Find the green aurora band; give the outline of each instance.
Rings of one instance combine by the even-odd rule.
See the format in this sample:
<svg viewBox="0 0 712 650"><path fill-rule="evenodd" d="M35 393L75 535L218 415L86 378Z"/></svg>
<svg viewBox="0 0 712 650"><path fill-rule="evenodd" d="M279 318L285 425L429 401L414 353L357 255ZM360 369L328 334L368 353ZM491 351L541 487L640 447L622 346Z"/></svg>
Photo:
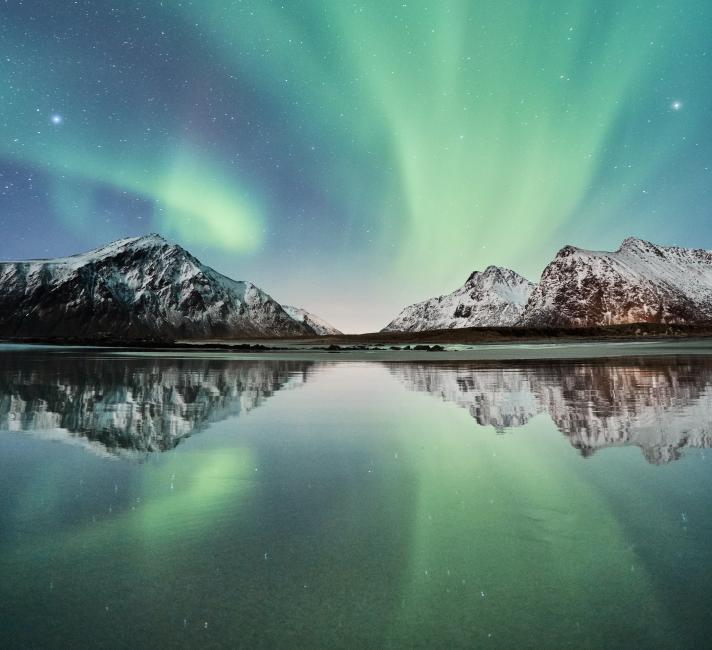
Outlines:
<svg viewBox="0 0 712 650"><path fill-rule="evenodd" d="M608 248L630 233L671 243L691 244L689 231L707 222L712 143L706 129L712 98L707 52L712 14L708 3L665 1L650 6L631 1L520 1L366 2L143 2L121 12L97 2L97 14L116 21L117 33L98 34L95 47L76 38L45 38L73 18L72 9L58 9L57 28L16 19L2 32L5 119L0 124L0 158L43 174L54 213L69 233L84 239L100 208L100 191L109 191L150 206L143 230L158 229L186 245L204 247L225 271L243 278L246 273L296 299L312 299L310 306L337 320L350 314L337 298L346 290L365 313L342 326L377 328L401 303L452 289L472 270L491 264L510 266L536 280L543 265L564 242ZM339 290L320 284L326 264ZM126 235L126 221L107 227L108 234ZM52 111L62 113L62 125L47 121ZM306 285L323 289L323 297L301 288ZM354 272L365 268L371 271L355 280ZM298 270L285 279L297 259Z"/></svg>

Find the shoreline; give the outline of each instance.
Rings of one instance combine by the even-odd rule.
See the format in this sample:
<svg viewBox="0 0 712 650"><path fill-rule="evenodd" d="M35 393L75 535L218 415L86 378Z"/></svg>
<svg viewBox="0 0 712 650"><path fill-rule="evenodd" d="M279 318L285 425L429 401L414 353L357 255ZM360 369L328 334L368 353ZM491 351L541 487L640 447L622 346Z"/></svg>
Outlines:
<svg viewBox="0 0 712 650"><path fill-rule="evenodd" d="M194 340L118 339L110 336L94 338L24 337L0 338L0 345L26 347L38 351L45 347L64 349L92 348L120 355L155 355L185 357L202 355L225 359L245 360L258 357L271 360L356 361L419 362L496 361L576 359L646 356L691 356L712 354L712 328L650 325L612 326L614 327L570 330L515 330L511 328L473 328L466 330L446 330L412 333L405 332L309 337L262 338Z"/></svg>
<svg viewBox="0 0 712 650"><path fill-rule="evenodd" d="M61 337L28 337L12 336L0 337L0 343L6 344L143 349L162 349L195 351L278 352L292 351L337 352L397 350L443 352L446 346L479 346L508 344L547 345L554 343L619 343L649 341L664 342L712 339L712 326L692 326L649 324L631 324L585 328L470 328L416 332L383 332L318 336L286 337L265 337L249 336L230 338L190 339L166 339L155 337L137 337L123 338L109 334L93 336Z"/></svg>

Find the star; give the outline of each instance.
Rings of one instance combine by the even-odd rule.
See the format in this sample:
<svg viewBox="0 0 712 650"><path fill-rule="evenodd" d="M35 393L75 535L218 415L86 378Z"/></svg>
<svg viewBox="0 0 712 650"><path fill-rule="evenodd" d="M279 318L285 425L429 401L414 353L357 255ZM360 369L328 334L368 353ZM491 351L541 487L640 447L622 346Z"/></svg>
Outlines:
<svg viewBox="0 0 712 650"><path fill-rule="evenodd" d="M51 115L50 120L52 124L57 125L61 125L63 122L63 116L59 114L55 113Z"/></svg>
<svg viewBox="0 0 712 650"><path fill-rule="evenodd" d="M671 109L675 111L679 111L683 108L683 103L679 100L674 100L671 104Z"/></svg>

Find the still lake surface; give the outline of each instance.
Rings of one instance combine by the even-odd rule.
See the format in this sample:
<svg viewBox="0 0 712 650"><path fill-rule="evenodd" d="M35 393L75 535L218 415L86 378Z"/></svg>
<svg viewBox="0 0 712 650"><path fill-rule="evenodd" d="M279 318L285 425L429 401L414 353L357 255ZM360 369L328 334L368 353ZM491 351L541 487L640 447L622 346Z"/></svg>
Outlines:
<svg viewBox="0 0 712 650"><path fill-rule="evenodd" d="M121 354L103 350L0 347L0 647L15 647L673 647L708 646L712 628L712 358L681 343L678 354L603 357L476 360L364 361L341 355L304 358L195 354Z"/></svg>

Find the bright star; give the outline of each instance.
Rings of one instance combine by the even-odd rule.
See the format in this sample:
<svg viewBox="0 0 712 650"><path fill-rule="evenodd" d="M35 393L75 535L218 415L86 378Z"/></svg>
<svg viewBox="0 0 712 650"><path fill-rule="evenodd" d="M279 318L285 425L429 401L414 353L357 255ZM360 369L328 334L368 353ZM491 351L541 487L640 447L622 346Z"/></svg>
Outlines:
<svg viewBox="0 0 712 650"><path fill-rule="evenodd" d="M63 123L63 117L59 114L52 114L50 119L53 125L59 125Z"/></svg>
<svg viewBox="0 0 712 650"><path fill-rule="evenodd" d="M676 100L671 103L671 106L672 110L677 111L681 110L683 106L683 104L680 100Z"/></svg>

